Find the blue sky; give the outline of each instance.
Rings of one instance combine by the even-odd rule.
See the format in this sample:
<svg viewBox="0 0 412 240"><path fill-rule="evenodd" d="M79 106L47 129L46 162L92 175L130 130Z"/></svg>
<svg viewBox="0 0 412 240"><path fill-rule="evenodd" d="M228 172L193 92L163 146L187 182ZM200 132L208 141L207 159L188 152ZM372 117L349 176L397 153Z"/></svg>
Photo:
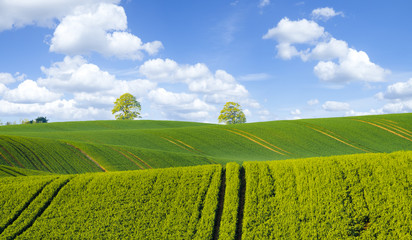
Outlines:
<svg viewBox="0 0 412 240"><path fill-rule="evenodd" d="M389 1L326 1L234 0L229 1L99 0L62 0L56 1L24 0L0 1L0 121L5 122L46 116L52 121L69 121L114 119L111 110L115 99L125 92L130 92L141 102L143 119L158 119L215 122L226 101L240 102L249 122L288 119L351 116L355 115L412 112L412 58L411 3L405 0L394 3Z"/></svg>

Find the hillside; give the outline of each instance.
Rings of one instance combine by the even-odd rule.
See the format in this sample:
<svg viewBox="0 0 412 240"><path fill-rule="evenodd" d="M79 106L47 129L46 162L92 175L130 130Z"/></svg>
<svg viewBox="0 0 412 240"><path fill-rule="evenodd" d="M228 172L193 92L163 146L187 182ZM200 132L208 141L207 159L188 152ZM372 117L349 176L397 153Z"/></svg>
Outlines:
<svg viewBox="0 0 412 240"><path fill-rule="evenodd" d="M75 173L129 170L199 165L234 162L275 160L379 152L391 152L401 150L412 150L412 113L369 116L321 119L312 119L250 123L230 126L187 122L141 120L137 121L97 121L56 123L10 126L0 126L0 164L15 167L58 173Z"/></svg>
<svg viewBox="0 0 412 240"><path fill-rule="evenodd" d="M233 163L228 164L224 170L220 165L118 172L0 178L0 217L0 239L41 239L72 238L116 239L123 238L152 239L241 239L290 239L412 239L412 152L396 152L389 154L364 154L264 162L245 162L243 166Z"/></svg>

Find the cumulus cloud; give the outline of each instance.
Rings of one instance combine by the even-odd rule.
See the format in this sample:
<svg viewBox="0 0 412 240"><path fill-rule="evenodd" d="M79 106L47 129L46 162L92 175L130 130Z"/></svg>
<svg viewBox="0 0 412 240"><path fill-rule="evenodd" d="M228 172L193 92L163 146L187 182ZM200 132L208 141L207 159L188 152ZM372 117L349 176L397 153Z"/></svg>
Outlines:
<svg viewBox="0 0 412 240"><path fill-rule="evenodd" d="M5 84L0 83L0 98L3 103L9 105L0 107L0 113L10 110L11 105L14 109L9 115L26 117L32 115L45 115L54 121L88 119L113 119L111 112L115 99L125 92L131 93L144 105L143 109L146 113L156 117L161 116L165 119L211 122L216 122L218 111L226 101L237 101L246 109L251 108L261 110L260 104L255 100L249 97L249 93L244 86L238 83L235 78L224 70L210 71L205 64L183 65L169 59L153 59L142 64L139 69L139 73L144 79L123 80L91 63L81 56L66 56L62 61L53 63L48 67L40 67L44 75L36 80L26 80L14 89L8 89ZM181 92L174 92L179 88Z"/></svg>
<svg viewBox="0 0 412 240"><path fill-rule="evenodd" d="M412 98L412 78L405 82L398 82L388 86L385 93L383 95L384 98L391 99L408 99Z"/></svg>
<svg viewBox="0 0 412 240"><path fill-rule="evenodd" d="M330 61L320 61L314 68L314 72L317 77L323 81L334 82L364 81L367 82L381 82L385 81L385 77L389 74L389 71L384 69L378 65L371 62L368 56L365 52L361 51L357 51L350 48L348 53L345 57L340 59L338 64L334 62Z"/></svg>
<svg viewBox="0 0 412 240"><path fill-rule="evenodd" d="M301 115L301 113L300 109L296 109L294 110L293 110L289 113L292 115Z"/></svg>
<svg viewBox="0 0 412 240"><path fill-rule="evenodd" d="M156 88L156 83L144 79L124 80L119 80L113 75L100 69L97 65L89 63L81 56L67 57L61 62L57 62L48 68L42 67L45 77L37 79L37 82L32 80L26 80L13 89L8 89L4 84L0 83L0 97L2 103L0 107L0 113L6 115L28 117L31 115L45 115L53 121L75 120L112 119L111 109L115 100L123 93L129 92L137 97L141 101L152 90Z"/></svg>
<svg viewBox="0 0 412 240"><path fill-rule="evenodd" d="M62 95L50 91L44 87L39 87L35 81L31 80L26 80L20 84L16 89L10 90L5 92L3 99L10 102L21 103L41 103L50 102L59 99Z"/></svg>
<svg viewBox="0 0 412 240"><path fill-rule="evenodd" d="M0 96L2 96L5 92L9 90L3 83L0 83Z"/></svg>
<svg viewBox="0 0 412 240"><path fill-rule="evenodd" d="M350 110L350 106L349 104L344 102L330 101L326 101L322 106L323 109L327 111L346 111Z"/></svg>
<svg viewBox="0 0 412 240"><path fill-rule="evenodd" d="M312 16L314 19L318 19L327 20L333 17L338 16L344 16L343 12L334 12L336 11L332 8L326 7L322 8L318 8L313 10L312 12Z"/></svg>
<svg viewBox="0 0 412 240"><path fill-rule="evenodd" d="M114 56L121 59L126 59L139 60L143 58L143 50L151 55L156 53L163 47L161 42L157 41L147 43L143 43L140 38L126 31L127 29L127 18L124 9L120 6L102 3L97 5L86 5L77 7L73 13L64 17L56 28L51 40L50 51L72 55L81 54L86 54L92 52L96 52L109 57Z"/></svg>
<svg viewBox="0 0 412 240"><path fill-rule="evenodd" d="M55 20L60 19L71 12L80 5L88 5L98 3L111 3L118 4L121 0L57 0L53 1L35 0L14 0L10 1L0 1L0 31L15 28L23 27L29 25L36 25L46 27L53 27L55 24Z"/></svg>
<svg viewBox="0 0 412 240"><path fill-rule="evenodd" d="M295 21L290 20L284 17L274 28L268 30L262 39L273 39L277 41L276 50L277 48L277 56L284 60L288 60L298 56L304 61L312 60L319 61L314 68L314 72L317 77L324 82L339 83L343 83L352 81L375 82L384 82L390 71L385 69L371 61L367 53L349 47L345 41L335 39L320 26L316 22L304 19ZM325 15L329 16L340 13L330 12L331 9L314 9L315 14L321 16ZM297 45L303 46L298 49Z"/></svg>
<svg viewBox="0 0 412 240"><path fill-rule="evenodd" d="M192 65L181 65L174 61L170 59L152 59L147 61L139 67L139 72L148 78L160 82L190 82L196 79L201 79L206 77L210 77L212 74L208 68L205 64L199 63Z"/></svg>
<svg viewBox="0 0 412 240"><path fill-rule="evenodd" d="M93 92L112 89L115 77L107 72L101 70L97 65L88 63L83 57L79 56L69 57L71 56L66 56L62 62L53 63L51 68L41 67L42 72L46 75L46 78L40 78L38 81L39 85L48 87L54 90L72 92Z"/></svg>
<svg viewBox="0 0 412 240"><path fill-rule="evenodd" d="M204 99L208 102L219 103L223 103L229 100L236 101L247 101L249 94L245 87L237 82L234 77L223 70L217 70L215 73L211 72L205 64L199 63L192 65L181 65L170 59L153 59L147 61L139 67L139 72L147 78L147 79L159 82L178 83L185 83L187 86L190 92L195 93L204 94Z"/></svg>
<svg viewBox="0 0 412 240"><path fill-rule="evenodd" d="M336 39L332 37L328 42L320 42L313 48L309 54L306 54L302 55L302 59L305 60L330 60L338 58L339 59L343 59L347 56L349 52L349 48L347 43L345 41L339 40Z"/></svg>
<svg viewBox="0 0 412 240"><path fill-rule="evenodd" d="M300 20L296 21L292 21L285 17L278 23L276 27L269 29L267 33L263 37L263 39L274 39L281 43L286 43L293 44L300 43L300 44L314 41L321 37L325 34L323 27L319 26L316 22L305 19Z"/></svg>
<svg viewBox="0 0 412 240"><path fill-rule="evenodd" d="M75 101L74 105L78 107L95 106L101 108L108 108L112 106L117 97L126 92L128 92L139 98L146 96L149 91L157 87L157 83L145 79L123 80L119 80L113 75L106 71L101 70L97 65L87 62L82 56L73 56L75 57L66 56L63 61L54 63L49 68L43 67L41 68L46 77L40 78L37 81L40 86L46 86L55 91L68 95L72 94Z"/></svg>
<svg viewBox="0 0 412 240"><path fill-rule="evenodd" d="M371 109L370 111L364 112L360 112L352 110L346 112L345 115L346 116L357 116L374 115L382 114L386 113L382 110L384 109Z"/></svg>
<svg viewBox="0 0 412 240"><path fill-rule="evenodd" d="M0 114L3 116L19 116L26 117L32 115L36 116L40 115L47 116L50 120L55 121L82 120L89 119L87 120L111 119L111 113L105 109L100 109L92 107L85 108L81 108L75 107L76 103L73 99L69 100L60 99L52 102L46 103L33 103L29 104L19 103L15 103L4 100L0 100Z"/></svg>
<svg viewBox="0 0 412 240"><path fill-rule="evenodd" d="M151 91L149 98L155 103L159 105L163 105L162 112L170 117L179 118L184 118L195 115L205 117L208 111L208 116L212 118L216 113L216 109L221 107L228 101L234 101L239 103L243 106L258 109L262 108L256 100L250 98L249 93L245 87L237 82L235 77L223 70L217 70L213 73L204 63L199 63L191 65L187 64L180 64L170 59L151 59L142 64L139 68L139 73L149 80L162 84L179 84L183 83L187 87L188 93L174 93L161 88ZM181 102L182 108L177 109L175 114L172 113L173 107L165 107L164 102L166 100L174 102ZM188 107L191 105L200 107L199 109ZM193 114L186 113L189 109ZM188 103L183 103L185 98ZM162 99L160 96L164 96Z"/></svg>
<svg viewBox="0 0 412 240"><path fill-rule="evenodd" d="M391 103L385 104L383 108L384 113L401 113L412 112L412 100L404 100L406 101L402 101Z"/></svg>
<svg viewBox="0 0 412 240"><path fill-rule="evenodd" d="M16 81L14 77L9 73L0 73L0 83L5 84L7 84L12 83Z"/></svg>
<svg viewBox="0 0 412 240"><path fill-rule="evenodd" d="M210 117L210 111L216 111L215 107L199 99L196 94L180 93L176 93L168 91L163 88L158 88L149 92L148 97L156 107L160 109L160 110L164 116L170 119L175 119L196 120L203 121Z"/></svg>
<svg viewBox="0 0 412 240"><path fill-rule="evenodd" d="M412 78L407 81L403 82L397 82L388 86L384 92L380 92L375 95L376 98L382 101L383 100L387 102L381 109L378 109L383 113L401 113L412 112Z"/></svg>

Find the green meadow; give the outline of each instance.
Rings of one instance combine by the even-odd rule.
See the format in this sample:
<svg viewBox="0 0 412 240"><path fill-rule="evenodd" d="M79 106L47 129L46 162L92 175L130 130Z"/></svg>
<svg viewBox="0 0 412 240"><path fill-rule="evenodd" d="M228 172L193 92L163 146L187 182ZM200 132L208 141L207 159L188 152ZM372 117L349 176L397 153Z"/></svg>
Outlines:
<svg viewBox="0 0 412 240"><path fill-rule="evenodd" d="M0 233L0 239L252 239L412 239L412 114L393 114L388 115L267 122L225 125L167 121L94 121L5 126L0 127Z"/></svg>

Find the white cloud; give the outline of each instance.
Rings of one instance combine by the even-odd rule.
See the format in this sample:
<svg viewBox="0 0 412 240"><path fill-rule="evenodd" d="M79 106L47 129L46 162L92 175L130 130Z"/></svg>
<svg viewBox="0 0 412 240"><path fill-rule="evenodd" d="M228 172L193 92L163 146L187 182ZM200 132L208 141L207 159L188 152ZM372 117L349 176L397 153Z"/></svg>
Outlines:
<svg viewBox="0 0 412 240"><path fill-rule="evenodd" d="M148 97L152 102L155 107L159 108L165 117L169 119L181 119L190 120L207 121L210 116L210 111L216 111L215 107L199 99L196 94L180 93L176 93L168 91L163 88L158 88L149 92Z"/></svg>
<svg viewBox="0 0 412 240"><path fill-rule="evenodd" d="M408 100L404 101L385 104L383 108L384 113L401 113L412 112L412 100Z"/></svg>
<svg viewBox="0 0 412 240"><path fill-rule="evenodd" d="M50 51L72 55L81 54L86 54L92 52L96 52L109 57L114 56L121 59L126 59L139 60L143 58L143 50L151 55L156 53L163 47L161 42L156 41L143 44L140 38L126 31L127 29L127 18L123 7L112 4L107 4L103 3L98 5L86 5L77 7L72 13L64 17L56 28L51 40Z"/></svg>
<svg viewBox="0 0 412 240"><path fill-rule="evenodd" d="M14 77L9 73L0 73L0 83L4 84L8 84L12 83L16 81Z"/></svg>
<svg viewBox="0 0 412 240"><path fill-rule="evenodd" d="M50 68L41 67L42 72L46 75L46 78L40 78L38 82L40 86L46 86L54 90L69 92L93 92L112 89L115 77L107 72L102 70L96 65L88 63L83 57L79 56L72 57L66 56L62 62L53 63Z"/></svg>
<svg viewBox="0 0 412 240"><path fill-rule="evenodd" d="M157 86L156 82L143 79L125 80L119 80L113 75L100 69L97 65L89 63L81 56L67 57L61 62L57 62L48 68L42 67L45 78L39 78L37 82L30 80L26 80L14 89L8 89L4 84L0 83L0 98L3 103L8 105L0 107L0 113L9 111L6 115L10 115L26 117L31 117L31 115L45 115L54 121L71 120L113 119L111 109L115 100L122 94L128 92L132 94L141 101L147 98L147 94Z"/></svg>
<svg viewBox="0 0 412 240"><path fill-rule="evenodd" d="M301 115L301 113L300 109L296 109L294 110L293 110L289 113L292 115Z"/></svg>
<svg viewBox="0 0 412 240"><path fill-rule="evenodd" d="M217 70L213 77L195 79L191 80L188 84L189 90L193 92L212 94L216 94L217 93L222 94L233 97L244 97L248 96L248 92L244 86L237 83L233 76L229 74L223 70Z"/></svg>
<svg viewBox="0 0 412 240"><path fill-rule="evenodd" d="M308 43L313 42L325 34L323 27L319 26L316 22L304 19L296 21L292 21L285 17L278 23L276 27L269 29L267 33L263 37L263 39L274 39L281 43L297 44Z"/></svg>
<svg viewBox="0 0 412 240"><path fill-rule="evenodd" d="M154 80L160 82L190 82L196 79L200 79L205 78L212 77L212 74L206 65L201 63L198 63L194 65L180 65L176 62L170 59L152 59L147 61L139 67L139 72L149 79Z"/></svg>
<svg viewBox="0 0 412 240"><path fill-rule="evenodd" d="M336 39L332 37L328 42L320 42L313 48L309 54L301 56L304 61L309 60L330 60L338 58L339 59L343 59L348 55L349 51L348 44L344 41L340 40L336 40Z"/></svg>
<svg viewBox="0 0 412 240"><path fill-rule="evenodd" d="M354 81L377 82L384 82L386 77L390 72L384 69L378 65L371 62L368 56L365 52L361 51L357 51L351 48L350 48L347 55L339 60L339 64L331 61L320 61L314 68L314 72L317 77L322 80L328 82L345 82Z"/></svg>
<svg viewBox="0 0 412 240"><path fill-rule="evenodd" d="M326 7L322 8L318 8L313 10L312 12L312 16L314 19L318 19L327 20L331 18L339 15L343 17L344 16L343 12L334 12L336 11L332 8Z"/></svg>
<svg viewBox="0 0 412 240"><path fill-rule="evenodd" d="M0 83L0 96L1 96L6 92L9 90L3 83Z"/></svg>
<svg viewBox="0 0 412 240"><path fill-rule="evenodd" d="M315 105L319 103L319 100L317 99L312 99L308 101L307 100L307 104L311 106Z"/></svg>
<svg viewBox="0 0 412 240"><path fill-rule="evenodd" d="M386 91L383 96L388 99L408 99L412 98L412 78L405 82L398 82L388 86Z"/></svg>
<svg viewBox="0 0 412 240"><path fill-rule="evenodd" d="M98 109L93 107L83 108L79 108L75 106L76 102L73 100L66 100L58 100L48 103L41 104L39 103L26 104L20 103L14 103L3 100L0 100L0 111L1 115L6 116L15 116L30 117L45 116L52 121L84 120L88 120L109 119L112 117L110 112L104 109Z"/></svg>
<svg viewBox="0 0 412 240"><path fill-rule="evenodd" d="M12 106L14 110L6 115L18 116L31 118L31 115L45 115L53 121L75 120L112 119L111 109L116 98L127 91L132 94L143 104L143 110L153 118L210 122L216 122L219 110L226 101L237 101L246 109L256 109L261 110L260 104L255 100L249 97L249 93L243 85L239 84L233 76L223 70L211 72L205 64L183 65L169 59L164 60L160 59L150 60L142 64L137 74L144 75L146 79L123 80L117 79L115 75L103 70L98 66L89 62L81 56L66 56L62 61L53 63L48 67L41 68L44 75L36 81L27 80L14 89L8 89L5 84L0 83L0 99L9 106L0 108L0 112L9 111ZM174 92L179 88L181 92Z"/></svg>
<svg viewBox="0 0 412 240"><path fill-rule="evenodd" d="M371 109L370 111L366 112L359 112L352 110L346 112L345 115L346 116L358 116L373 115L384 114L384 111L381 109Z"/></svg>
<svg viewBox="0 0 412 240"><path fill-rule="evenodd" d="M42 71L47 77L38 79L39 85L44 86L59 92L67 94L73 94L75 102L75 106L80 107L94 106L100 108L108 108L113 105L115 99L122 94L129 92L141 100L151 90L155 88L157 84L148 80L139 79L131 80L119 80L113 75L100 69L97 65L89 63L81 56L70 57L66 56L62 62L56 62L49 68L42 67Z"/></svg>
<svg viewBox="0 0 412 240"><path fill-rule="evenodd" d="M323 109L327 111L346 111L350 110L350 106L349 104L344 102L330 101L326 101L322 106Z"/></svg>
<svg viewBox="0 0 412 240"><path fill-rule="evenodd" d="M52 27L55 23L55 19L60 19L74 10L78 6L99 3L112 3L116 4L120 2L120 0L56 0L52 1L38 0L8 0L4 1L0 1L0 31L8 29L17 28L29 25L35 25L47 27Z"/></svg>
<svg viewBox="0 0 412 240"><path fill-rule="evenodd" d="M302 54L302 53L297 50L295 46L293 46L289 43L279 43L276 47L278 51L278 52L277 56L285 60L289 60L296 56L298 56Z"/></svg>
<svg viewBox="0 0 412 240"><path fill-rule="evenodd" d="M189 91L193 93L204 94L204 100L211 103L223 103L230 100L235 101L243 100L244 101L248 100L249 94L245 87L237 82L234 77L223 70L218 70L214 73L211 72L205 64L199 63L192 65L181 65L170 59L153 59L147 61L139 67L139 72L150 80L153 80L158 82L179 83L184 83L188 86Z"/></svg>
<svg viewBox="0 0 412 240"><path fill-rule="evenodd" d="M303 61L314 60L319 61L314 68L315 75L322 81L332 83L343 83L353 81L376 82L381 82L385 81L389 71L370 61L369 57L365 52L356 50L348 47L348 45L345 41L335 39L320 26L316 22L305 19L293 21L285 17L273 28L268 30L262 39L273 39L277 41L277 56L285 60L289 60L298 55ZM340 15L340 13L331 12L332 9L327 8L314 11L317 16L323 16ZM298 44L303 45L301 51L295 46ZM308 46L305 50L304 46Z"/></svg>
<svg viewBox="0 0 412 240"><path fill-rule="evenodd" d="M5 92L3 99L10 102L19 103L42 103L51 102L60 98L61 94L54 93L48 90L47 88L38 86L37 83L32 80L26 80L20 84L16 89L10 90Z"/></svg>

